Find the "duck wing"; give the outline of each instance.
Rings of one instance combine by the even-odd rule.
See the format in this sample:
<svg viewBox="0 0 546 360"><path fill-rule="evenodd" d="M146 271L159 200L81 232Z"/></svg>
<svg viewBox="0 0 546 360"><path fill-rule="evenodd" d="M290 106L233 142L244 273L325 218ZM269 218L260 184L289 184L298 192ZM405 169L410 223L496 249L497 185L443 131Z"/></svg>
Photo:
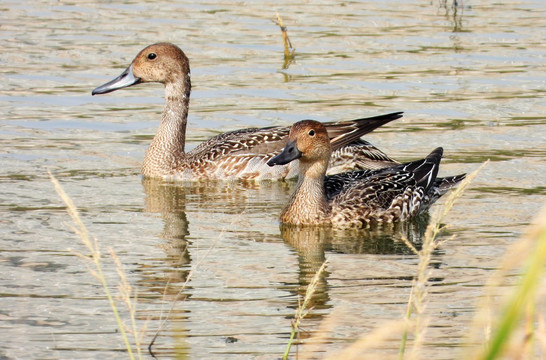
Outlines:
<svg viewBox="0 0 546 360"><path fill-rule="evenodd" d="M332 145L332 153L328 171L328 175L333 174L342 173L347 171L373 169L380 169L398 164L398 162L390 157L370 143L360 138L360 137L389 122L402 117L402 111L369 118L364 118L338 123L325 123Z"/></svg>
<svg viewBox="0 0 546 360"><path fill-rule="evenodd" d="M189 157L211 161L217 161L224 157L233 156L247 156L252 155L257 156L268 157L280 151L285 146L287 137L289 132L289 128L283 127L267 127L265 128L251 128L232 131L220 134L200 144L187 154Z"/></svg>
<svg viewBox="0 0 546 360"><path fill-rule="evenodd" d="M187 154L189 163L198 168L206 165L227 166L231 169L240 168L241 172L252 161L254 171L258 163L265 162L282 151L288 138L289 127L266 127L264 128L253 128L236 130L220 134L200 144ZM365 168L369 162L369 167L384 167L376 164L382 162L390 164L395 161L366 141L360 139L360 137L389 122L401 117L402 113L398 112L389 114L346 121L324 123L331 140L332 146L335 150L333 155L334 159L333 163L341 171L340 165L343 161L347 161L343 168L354 169ZM295 172L291 175L296 176Z"/></svg>
<svg viewBox="0 0 546 360"><path fill-rule="evenodd" d="M329 168L327 173L328 175L341 173L349 171L375 169L379 169L393 166L399 164L399 162L393 159L372 144L362 139L359 139L337 150L333 151L330 159Z"/></svg>
<svg viewBox="0 0 546 360"><path fill-rule="evenodd" d="M326 195L333 207L339 212L338 216L348 218L352 217L364 224L371 221L386 222L397 220L404 220L410 217L415 216L429 208L431 204L450 188L464 178L464 174L445 178L437 178L438 171L443 152L443 148L437 148L423 159L378 170L360 171L346 173L325 177L325 183Z"/></svg>

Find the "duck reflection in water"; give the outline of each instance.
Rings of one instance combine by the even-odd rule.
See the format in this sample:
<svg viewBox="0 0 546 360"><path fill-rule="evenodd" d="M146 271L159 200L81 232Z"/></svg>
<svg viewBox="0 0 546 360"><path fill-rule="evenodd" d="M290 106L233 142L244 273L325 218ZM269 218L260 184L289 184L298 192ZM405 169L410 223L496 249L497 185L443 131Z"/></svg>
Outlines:
<svg viewBox="0 0 546 360"><path fill-rule="evenodd" d="M186 282L190 271L191 259L188 246L189 224L186 216L185 207L188 188L181 186L174 186L156 179L144 179L142 182L146 196L145 211L159 214L163 217L164 229L160 236L165 242L159 245L165 252L165 258L143 263L140 269L143 277L139 284L147 288L146 292L164 294L168 296L178 296L180 292L180 286ZM186 297L182 295L178 300L182 300Z"/></svg>
<svg viewBox="0 0 546 360"><path fill-rule="evenodd" d="M192 246L189 227L188 210L196 219L197 226L203 226L207 229L217 231L221 230L219 224L210 218L222 214L222 218L228 221L237 221L231 228L240 226L245 218L238 215L245 212L246 207L259 208L265 218L270 211L271 219L275 217L275 210L271 210L269 205L272 199L280 198L286 191L286 184L274 182L260 184L253 181L240 181L228 183L219 181L205 181L185 183L164 181L160 179L144 178L142 182L146 196L145 211L160 214L163 220L164 228L160 236L164 241L159 245L166 254L165 258L159 259L151 259L141 266L145 279L141 283L151 291L174 296L178 295L181 286L187 282L192 265L192 257L190 253ZM269 241L268 236L256 230L254 226L248 226L251 230L238 232L239 237L259 238ZM266 199L259 200L262 195ZM204 216L206 221L200 221Z"/></svg>
<svg viewBox="0 0 546 360"><path fill-rule="evenodd" d="M335 256L342 254L346 255L355 254L384 255L390 258L394 255L409 256L416 256L401 239L404 238L413 244L415 248L420 249L421 242L429 222L429 214L424 214L413 220L400 223L394 223L362 229L339 229L328 227L281 225L280 229L282 237L286 244L293 248L297 255L299 269L297 286L293 292L296 300L288 307L296 309L306 294L306 290L323 263L328 258L328 254ZM319 275L315 291L310 299L309 308L314 310L307 315L306 319L314 319L317 323L321 321L323 317L331 313L333 304L329 293L332 285L327 284L330 277L339 278L328 266ZM361 274L357 276L360 281L369 282L378 281L377 273L371 274L363 267ZM397 281L407 282L409 288L413 278L412 274L405 276L384 274L384 279L389 280L395 277ZM312 332L299 336L308 337L313 336Z"/></svg>

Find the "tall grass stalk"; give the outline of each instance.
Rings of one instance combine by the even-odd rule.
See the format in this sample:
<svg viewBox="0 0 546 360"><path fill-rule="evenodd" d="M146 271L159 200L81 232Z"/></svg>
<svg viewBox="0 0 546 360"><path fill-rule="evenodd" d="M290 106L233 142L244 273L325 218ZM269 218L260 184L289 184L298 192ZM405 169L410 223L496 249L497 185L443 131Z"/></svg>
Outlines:
<svg viewBox="0 0 546 360"><path fill-rule="evenodd" d="M114 261L118 275L120 279L119 288L120 297L125 304L128 311L131 322L131 326L126 329L133 335L137 352L138 358L142 359L141 345L146 329L146 325L139 329L136 323L136 315L137 293L132 290L132 286L128 283L127 277L122 264L119 258L115 253L112 248L108 248L111 257Z"/></svg>
<svg viewBox="0 0 546 360"><path fill-rule="evenodd" d="M399 354L399 359L403 359L406 353L407 341L409 334L409 321L415 313L415 325L413 333L414 337L412 351L410 355L410 359L418 359L420 350L423 342L428 320L424 318L423 314L426 309L429 283L432 271L429 267L434 250L445 241L441 242L436 238L440 231L445 228L442 223L447 215L454 205L457 199L462 195L466 188L488 162L487 161L476 170L464 179L448 196L443 206L434 215L425 232L422 247L418 253L419 261L417 270L417 274L413 282L405 318L407 324L402 336ZM409 247L415 252L417 250L412 246Z"/></svg>
<svg viewBox="0 0 546 360"><path fill-rule="evenodd" d="M313 278L307 287L305 296L302 304L298 298L299 304L296 310L294 319L292 323L292 329L290 337L284 354L282 359L284 360L288 359L289 353L294 341L295 336L299 333L299 327L301 322L308 313L310 309L308 308L312 297L315 291L320 280L321 275L325 268L327 264L328 260L325 260L314 276Z"/></svg>
<svg viewBox="0 0 546 360"><path fill-rule="evenodd" d="M99 249L98 240L94 237L92 241L87 229L80 217L77 209L72 200L66 193L55 177L48 171L51 180L54 185L57 192L66 205L68 213L75 225L73 229L91 254L88 256L78 253L75 254L84 261L90 272L101 284L106 295L112 311L116 320L121 335L130 359L134 360L133 350L127 334L125 325L121 318L114 298L110 290L103 272L101 261L101 253ZM135 340L139 337L135 332ZM140 359L140 350L138 353Z"/></svg>
<svg viewBox="0 0 546 360"><path fill-rule="evenodd" d="M507 351L511 339L516 332L523 327L524 337L523 344L516 350L520 355L530 349L530 345L535 331L533 324L538 316L535 311L535 306L542 279L545 273L546 255L546 206L537 217L530 229L518 242L508 249L507 253L493 285L501 283L499 277L504 276L520 262L523 269L518 284L506 295L492 328L492 335L488 340L485 346L474 352L472 358L486 360L500 358ZM527 314L527 322L520 322ZM544 317L538 318L539 322L544 321Z"/></svg>

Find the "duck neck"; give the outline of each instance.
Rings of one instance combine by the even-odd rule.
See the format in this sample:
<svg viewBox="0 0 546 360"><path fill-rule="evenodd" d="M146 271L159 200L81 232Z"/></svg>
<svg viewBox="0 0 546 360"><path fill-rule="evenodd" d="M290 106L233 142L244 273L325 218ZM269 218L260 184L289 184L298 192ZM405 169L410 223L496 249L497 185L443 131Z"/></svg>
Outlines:
<svg viewBox="0 0 546 360"><path fill-rule="evenodd" d="M281 214L281 222L296 225L313 225L324 224L329 221L330 208L325 194L324 181L326 171L328 164L328 160L311 163L300 160L300 172L296 189L287 205Z"/></svg>
<svg viewBox="0 0 546 360"><path fill-rule="evenodd" d="M159 176L172 175L174 171L184 165L186 158L184 151L187 120L191 87L190 76L188 72L180 81L166 83L165 88L165 105L161 122L155 136L148 149L143 163L142 172L144 176Z"/></svg>

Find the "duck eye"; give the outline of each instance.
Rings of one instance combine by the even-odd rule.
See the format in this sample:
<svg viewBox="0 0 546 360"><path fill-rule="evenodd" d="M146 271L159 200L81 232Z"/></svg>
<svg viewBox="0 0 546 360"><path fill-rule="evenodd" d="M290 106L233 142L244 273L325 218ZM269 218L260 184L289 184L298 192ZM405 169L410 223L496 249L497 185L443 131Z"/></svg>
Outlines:
<svg viewBox="0 0 546 360"><path fill-rule="evenodd" d="M313 130L311 130L307 133L311 136L314 136L315 135L315 131Z"/></svg>
<svg viewBox="0 0 546 360"><path fill-rule="evenodd" d="M158 56L154 53L149 53L147 57L149 60L153 60Z"/></svg>

